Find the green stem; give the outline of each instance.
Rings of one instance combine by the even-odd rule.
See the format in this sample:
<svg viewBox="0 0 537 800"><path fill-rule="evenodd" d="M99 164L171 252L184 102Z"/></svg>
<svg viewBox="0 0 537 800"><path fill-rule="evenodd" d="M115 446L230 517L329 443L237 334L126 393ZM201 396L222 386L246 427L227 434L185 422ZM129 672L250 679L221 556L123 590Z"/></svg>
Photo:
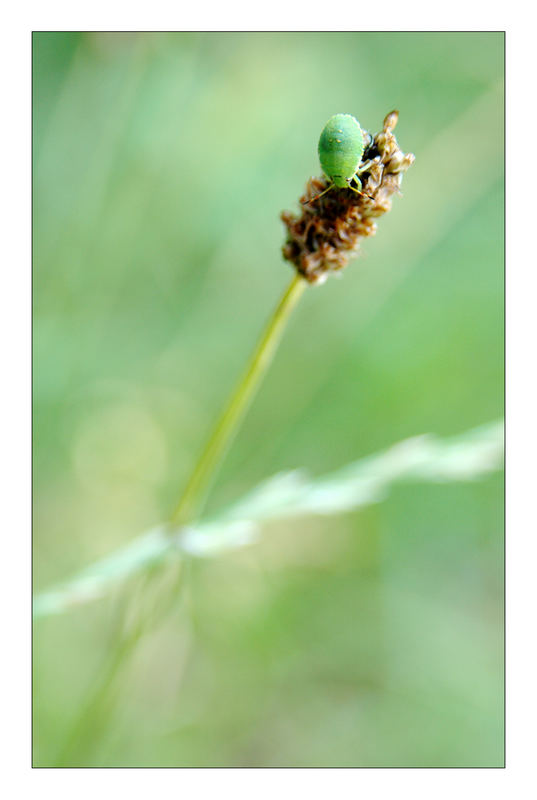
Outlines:
<svg viewBox="0 0 537 800"><path fill-rule="evenodd" d="M274 355L288 319L307 284L304 279L297 274L292 280L270 320L253 354L242 378L237 385L206 446L188 482L182 497L170 520L170 524L176 527L191 521L197 514L202 506L211 481L247 410L256 390ZM119 689L118 682L123 669L151 624L150 615L145 615L132 630L118 635L115 651L93 695L76 719L62 751L58 757L58 766L70 766L76 761L82 763L88 756L88 749L106 726L108 718L114 708L115 696ZM165 592L169 600L177 596L177 591L170 592L169 587ZM177 587L177 581L182 573L178 572L173 577Z"/></svg>
<svg viewBox="0 0 537 800"><path fill-rule="evenodd" d="M307 283L300 275L296 274L287 289L270 319L243 375L232 394L228 404L215 427L188 482L180 501L170 519L171 524L175 527L191 522L199 513L203 505L212 479L236 433L240 423L246 413L263 376L271 362L283 333L286 324Z"/></svg>

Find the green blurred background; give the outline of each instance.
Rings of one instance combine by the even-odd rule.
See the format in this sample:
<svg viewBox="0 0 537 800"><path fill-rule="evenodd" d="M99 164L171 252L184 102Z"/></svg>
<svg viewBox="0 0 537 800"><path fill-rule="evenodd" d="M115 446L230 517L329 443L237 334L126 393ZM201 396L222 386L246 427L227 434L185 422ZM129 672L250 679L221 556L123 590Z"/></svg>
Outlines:
<svg viewBox="0 0 537 800"><path fill-rule="evenodd" d="M279 211L296 208L305 180L318 172L317 138L329 115L350 112L373 134L393 107L401 111L396 133L402 149L417 156L391 212L340 279L308 290L293 318L277 357L213 489L209 505L215 511L276 471L302 466L318 475L418 433L455 434L503 416L503 33L179 33L139 34L36 33L33 38L34 276L34 583L37 591L110 552L168 516L215 417L292 272L279 253L285 235ZM62 762L78 766L496 766L503 764L503 481L500 473L473 483L397 486L386 501L357 513L267 526L260 545L190 565L187 584L170 619L145 638L121 677L118 696L99 726L76 722L114 645L117 599L100 601L34 625L34 763L40 767Z"/></svg>

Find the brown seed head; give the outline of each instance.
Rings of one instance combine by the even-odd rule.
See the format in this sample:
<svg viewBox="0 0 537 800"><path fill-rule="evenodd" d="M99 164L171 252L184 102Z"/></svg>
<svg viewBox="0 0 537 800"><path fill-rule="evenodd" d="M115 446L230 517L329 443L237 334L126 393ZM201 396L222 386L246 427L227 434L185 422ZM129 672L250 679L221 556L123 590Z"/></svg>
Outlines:
<svg viewBox="0 0 537 800"><path fill-rule="evenodd" d="M364 152L362 163L370 162L368 169L360 174L362 196L349 189L333 188L322 197L313 200L330 185L327 177L311 178L301 199L302 213L298 215L285 211L280 215L288 230L287 240L282 251L284 256L310 283L323 283L330 273L341 270L358 251L361 239L376 234L376 219L391 209L391 195L399 193L403 172L410 167L414 160L413 154L405 154L399 149L396 138L392 132L397 122L398 112L393 110L384 120L383 130L374 137Z"/></svg>

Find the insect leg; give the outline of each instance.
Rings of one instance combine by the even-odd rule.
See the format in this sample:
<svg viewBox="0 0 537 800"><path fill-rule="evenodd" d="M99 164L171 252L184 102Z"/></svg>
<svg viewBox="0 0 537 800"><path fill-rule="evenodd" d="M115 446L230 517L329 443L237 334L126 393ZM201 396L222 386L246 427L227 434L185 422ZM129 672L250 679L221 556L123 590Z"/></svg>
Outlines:
<svg viewBox="0 0 537 800"><path fill-rule="evenodd" d="M374 161L376 160L372 159L363 164L357 169L356 174L357 175L358 175L370 169L371 165L376 162Z"/></svg>

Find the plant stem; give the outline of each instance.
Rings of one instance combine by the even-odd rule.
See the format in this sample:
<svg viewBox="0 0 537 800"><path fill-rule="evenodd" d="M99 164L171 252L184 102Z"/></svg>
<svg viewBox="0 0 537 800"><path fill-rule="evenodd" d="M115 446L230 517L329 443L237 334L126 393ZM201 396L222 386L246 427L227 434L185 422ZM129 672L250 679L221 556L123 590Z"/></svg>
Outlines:
<svg viewBox="0 0 537 800"><path fill-rule="evenodd" d="M289 317L308 283L296 273L276 308L263 333L242 377L236 386L225 409L215 427L187 484L183 494L170 520L171 524L175 527L186 524L197 517L204 503L211 481L235 435L259 385L273 358Z"/></svg>
<svg viewBox="0 0 537 800"><path fill-rule="evenodd" d="M236 386L225 409L215 427L187 484L183 494L170 520L170 524L174 528L192 521L202 508L210 483L232 440L275 353L289 317L308 282L296 273L270 319L241 379ZM63 748L57 759L57 766L72 766L74 760L82 762L106 725L109 715L113 712L121 674L139 643L149 628L151 615L144 615L132 631L118 633L115 649L99 683L91 697L78 715L67 737ZM176 563L173 570L174 592L168 585L164 591L169 606L160 614L161 618L167 614L171 608L170 601L177 596L178 582L183 576Z"/></svg>

